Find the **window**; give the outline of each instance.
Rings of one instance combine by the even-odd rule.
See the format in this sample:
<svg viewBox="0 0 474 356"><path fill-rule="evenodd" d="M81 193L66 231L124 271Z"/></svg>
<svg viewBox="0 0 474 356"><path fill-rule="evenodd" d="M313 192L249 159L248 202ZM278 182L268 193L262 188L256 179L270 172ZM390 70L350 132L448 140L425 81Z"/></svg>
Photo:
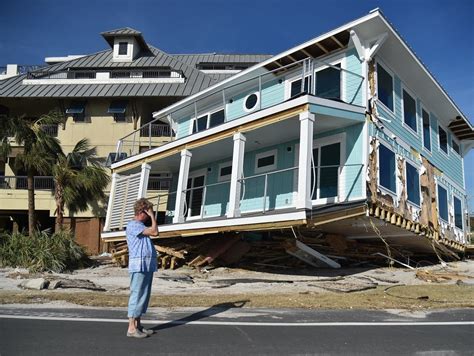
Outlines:
<svg viewBox="0 0 474 356"><path fill-rule="evenodd" d="M423 108L422 111L423 131L423 144L426 149L430 151L431 151L431 138L430 121L430 117L428 113Z"/></svg>
<svg viewBox="0 0 474 356"><path fill-rule="evenodd" d="M404 123L414 131L417 132L416 108L416 103L414 99L404 90L403 91L403 105L404 119Z"/></svg>
<svg viewBox="0 0 474 356"><path fill-rule="evenodd" d="M108 109L108 114L113 114L114 120L116 122L126 122L126 116L125 114L128 103L127 101L119 100L115 101L112 101Z"/></svg>
<svg viewBox="0 0 474 356"><path fill-rule="evenodd" d="M106 167L110 167L112 163L114 163L122 160L126 158L128 154L124 153L120 153L117 159L117 156L115 152L110 152L106 160L105 165Z"/></svg>
<svg viewBox="0 0 474 356"><path fill-rule="evenodd" d="M270 171L276 169L277 155L277 150L274 150L265 152L256 155L255 164L255 173L261 173Z"/></svg>
<svg viewBox="0 0 474 356"><path fill-rule="evenodd" d="M341 99L341 79L340 70L333 67L329 67L327 68L316 72L316 96L323 98L332 99ZM334 66L340 68L340 63Z"/></svg>
<svg viewBox="0 0 474 356"><path fill-rule="evenodd" d="M395 155L390 149L381 144L379 147L379 165L380 185L385 188L394 193L396 193L396 190Z"/></svg>
<svg viewBox="0 0 474 356"><path fill-rule="evenodd" d="M406 177L407 195L407 199L412 203L418 206L420 205L420 193L419 174L417 169L413 166L407 162L406 165Z"/></svg>
<svg viewBox="0 0 474 356"><path fill-rule="evenodd" d="M120 55L127 55L128 51L128 42L119 42L119 46L118 53Z"/></svg>
<svg viewBox="0 0 474 356"><path fill-rule="evenodd" d="M460 155L460 148L456 141L453 138L452 141L452 148L456 153Z"/></svg>
<svg viewBox="0 0 474 356"><path fill-rule="evenodd" d="M211 114L210 115L209 124L209 128L214 127L225 122L225 116L223 108L222 110L220 110Z"/></svg>
<svg viewBox="0 0 474 356"><path fill-rule="evenodd" d="M448 149L447 145L448 141L447 138L447 134L439 125L438 127L439 144L439 148L444 152L447 154L448 154Z"/></svg>
<svg viewBox="0 0 474 356"><path fill-rule="evenodd" d="M66 110L66 114L72 115L74 122L85 122L85 110L86 102L82 101L75 101L77 102L72 102L68 108Z"/></svg>
<svg viewBox="0 0 474 356"><path fill-rule="evenodd" d="M208 114L205 114L192 121L193 129L193 133L199 132L218 125L224 123L225 119L224 109Z"/></svg>
<svg viewBox="0 0 474 356"><path fill-rule="evenodd" d="M303 92L309 92L311 84L311 77L307 76L304 80L304 88L301 87L302 83L301 79L296 80L292 82L291 81L290 93L290 97L293 97L298 95Z"/></svg>
<svg viewBox="0 0 474 356"><path fill-rule="evenodd" d="M454 214L455 226L460 229L462 230L463 228L463 220L462 207L461 200L459 199L455 196L453 196L454 206Z"/></svg>
<svg viewBox="0 0 474 356"><path fill-rule="evenodd" d="M257 105L259 101L259 97L257 93L254 93L247 96L244 102L244 110L248 112L254 110Z"/></svg>
<svg viewBox="0 0 474 356"><path fill-rule="evenodd" d="M231 162L227 162L219 165L219 171L218 182L230 180L232 171L232 166Z"/></svg>
<svg viewBox="0 0 474 356"><path fill-rule="evenodd" d="M439 217L447 222L448 222L448 205L447 194L447 190L438 184L438 205Z"/></svg>
<svg viewBox="0 0 474 356"><path fill-rule="evenodd" d="M377 87L378 99L388 108L393 112L394 111L393 106L393 80L391 75L379 64L377 66Z"/></svg>

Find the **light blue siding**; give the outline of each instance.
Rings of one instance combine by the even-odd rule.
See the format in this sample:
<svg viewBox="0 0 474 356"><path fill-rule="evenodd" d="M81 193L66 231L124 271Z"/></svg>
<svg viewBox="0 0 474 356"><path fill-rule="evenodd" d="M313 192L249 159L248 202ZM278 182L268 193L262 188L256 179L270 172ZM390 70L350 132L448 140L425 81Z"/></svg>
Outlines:
<svg viewBox="0 0 474 356"><path fill-rule="evenodd" d="M345 101L348 103L361 106L364 105L363 100L364 83L363 79L351 73L357 73L357 74L362 75L362 69L363 71L362 63L359 59L356 52L355 47L346 53L346 70L351 72L344 72L345 84L344 93Z"/></svg>
<svg viewBox="0 0 474 356"><path fill-rule="evenodd" d="M347 199L353 199L365 196L363 190L366 186L363 186L364 174L363 165L363 143L364 145L363 130L364 124L357 124L344 128L330 131L314 136L315 140L343 133L346 135L345 148L345 166L341 172L341 178L345 183L341 192L341 195ZM316 119L315 125L317 125L317 117Z"/></svg>
<svg viewBox="0 0 474 356"><path fill-rule="evenodd" d="M283 81L281 84L277 79L270 80L264 76L262 79L262 91L260 101L252 112L257 110L261 107L262 109L270 107L280 103L284 101L284 96L285 90ZM250 112L244 110L245 100L248 95L259 92L259 86L258 81L253 81L248 84L246 88L242 85L242 92L227 99L233 102L226 105L226 121L231 121L249 114Z"/></svg>
<svg viewBox="0 0 474 356"><path fill-rule="evenodd" d="M191 128L191 117L187 117L178 121L178 126L176 136L177 140L178 139L185 137L191 134L192 133Z"/></svg>
<svg viewBox="0 0 474 356"><path fill-rule="evenodd" d="M449 155L447 155L439 149L438 132L438 121L434 114L430 112L431 136L431 153L423 148L422 131L422 124L420 120L421 112L421 107L420 102L417 98L417 114L418 112L417 125L418 130L416 134L407 128L403 123L402 103L401 102L402 88L400 79L395 76L394 84L395 98L395 113L393 113L384 106L379 103L378 107L379 115L384 118L391 121L382 121L383 126L397 137L398 140L402 140L412 148L423 155L434 165L461 187L464 187L464 179L462 169L462 158L452 150L451 143L451 136L448 130L448 149Z"/></svg>

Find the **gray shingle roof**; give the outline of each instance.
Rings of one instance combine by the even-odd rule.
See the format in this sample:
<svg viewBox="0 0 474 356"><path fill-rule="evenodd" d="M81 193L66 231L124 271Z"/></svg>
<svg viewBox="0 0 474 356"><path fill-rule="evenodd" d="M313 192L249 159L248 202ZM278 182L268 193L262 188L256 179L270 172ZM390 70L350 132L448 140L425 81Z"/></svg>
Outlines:
<svg viewBox="0 0 474 356"><path fill-rule="evenodd" d="M118 29L104 32L100 33L112 48L114 44L114 37L128 37L132 36L136 39L140 46L143 51L148 51L149 48L141 32L136 30L129 27L126 27Z"/></svg>
<svg viewBox="0 0 474 356"><path fill-rule="evenodd" d="M37 74L46 72L50 73L59 71L90 70L150 69L169 68L182 73L185 78L185 83L135 83L113 84L63 84L31 85L23 84L23 80L27 78L27 74L17 76L0 81L0 98L47 98L78 98L101 97L128 97L161 96L187 96L196 93L233 75L229 73L213 74L205 74L195 67L197 63L256 63L268 59L268 55L229 54L188 54L170 55L155 47L146 45L148 50L142 52L139 57L131 62L114 62L111 49L41 68L32 72ZM141 32L127 27L101 33L107 41L112 40L116 36L134 36L144 41Z"/></svg>
<svg viewBox="0 0 474 356"><path fill-rule="evenodd" d="M272 57L272 55L258 54L225 54L210 53L206 54L176 54L172 56L183 62L194 67L199 63L259 63Z"/></svg>
<svg viewBox="0 0 474 356"><path fill-rule="evenodd" d="M123 28L117 29L109 31L102 32L101 35L137 35L141 34L141 32L129 27L125 27Z"/></svg>

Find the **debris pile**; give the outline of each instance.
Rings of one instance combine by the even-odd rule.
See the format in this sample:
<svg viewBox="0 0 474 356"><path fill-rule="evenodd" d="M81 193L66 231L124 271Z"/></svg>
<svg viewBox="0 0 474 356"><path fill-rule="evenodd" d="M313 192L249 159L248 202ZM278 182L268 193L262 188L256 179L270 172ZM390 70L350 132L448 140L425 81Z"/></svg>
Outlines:
<svg viewBox="0 0 474 356"><path fill-rule="evenodd" d="M189 237L183 237L160 239L153 240L158 255L158 264L161 269L175 269L185 265L195 268L229 266L251 269L271 269L280 268L285 269L318 267L323 268L329 268L368 266L384 266L396 263L406 266L411 264L418 268L417 261L426 260L426 256L415 255L409 251L403 250L402 246L392 245L388 246L381 241L375 240L363 242L348 239L340 235L305 232L305 236L293 234L291 230L282 230L278 233L234 233ZM126 242L115 242L111 250L112 261L123 267L128 266L128 251Z"/></svg>

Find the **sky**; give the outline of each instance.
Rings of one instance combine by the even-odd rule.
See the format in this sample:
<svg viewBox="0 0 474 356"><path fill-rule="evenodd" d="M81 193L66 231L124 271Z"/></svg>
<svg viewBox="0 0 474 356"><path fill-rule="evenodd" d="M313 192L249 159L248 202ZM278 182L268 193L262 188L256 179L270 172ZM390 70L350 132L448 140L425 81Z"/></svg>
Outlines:
<svg viewBox="0 0 474 356"><path fill-rule="evenodd" d="M0 66L8 63L25 64L42 64L45 57L73 54L88 54L108 49L108 45L100 35L101 32L128 26L141 31L148 42L168 53L239 53L276 54L367 14L371 10L378 7L384 14L448 93L465 115L473 122L474 100L474 1L470 0L339 0L335 1L319 0L202 0L187 1L137 0L2 0L0 15ZM465 159L466 188L470 201L470 211L474 212L474 149Z"/></svg>

